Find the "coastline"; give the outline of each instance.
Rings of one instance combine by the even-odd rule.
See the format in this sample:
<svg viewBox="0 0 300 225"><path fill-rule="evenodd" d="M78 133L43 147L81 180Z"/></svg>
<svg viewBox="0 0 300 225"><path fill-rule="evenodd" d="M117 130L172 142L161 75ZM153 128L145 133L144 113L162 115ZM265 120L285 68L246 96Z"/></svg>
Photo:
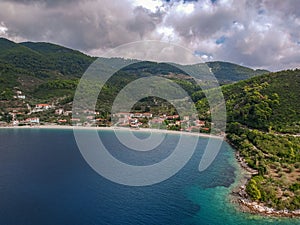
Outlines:
<svg viewBox="0 0 300 225"><path fill-rule="evenodd" d="M164 133L171 134L176 134L194 136L202 137L207 138L224 139L225 141L225 136L209 134L192 132L179 131L169 130L158 129L146 128L138 128L138 129L126 127L89 127L79 126L59 125L37 125L33 126L12 126L0 127L0 129L55 129L84 130L109 130L113 131L114 130L123 131L144 132Z"/></svg>
<svg viewBox="0 0 300 225"><path fill-rule="evenodd" d="M238 150L227 140L226 141L235 149L235 160L237 161L238 169L239 175L238 173L237 182L233 186L230 191L229 201L233 204L236 210L246 213L270 217L295 218L300 218L300 209L294 211L284 210L278 210L266 206L262 203L255 202L250 199L246 192L246 186L249 181L253 175L258 174L257 171L253 170L252 168L248 167L244 160L239 154Z"/></svg>
<svg viewBox="0 0 300 225"><path fill-rule="evenodd" d="M237 163L239 173L237 179L230 191L229 201L233 204L236 209L241 212L264 216L273 217L300 218L300 209L294 211L282 210L278 210L268 207L261 203L256 202L249 199L245 190L247 184L253 175L257 174L258 172L252 168L248 167L243 158L240 156L236 146L232 145L229 140L222 136L200 133L196 133L181 131L164 130L147 128L139 128L139 129L119 127L87 127L79 126L57 125L40 125L38 126L14 126L0 127L0 129L60 129L75 130L73 129L82 130L104 130L111 131L118 130L122 131L145 132L152 132L159 133L176 134L194 136L202 137L207 138L213 138L222 139L231 145L235 152L235 159Z"/></svg>

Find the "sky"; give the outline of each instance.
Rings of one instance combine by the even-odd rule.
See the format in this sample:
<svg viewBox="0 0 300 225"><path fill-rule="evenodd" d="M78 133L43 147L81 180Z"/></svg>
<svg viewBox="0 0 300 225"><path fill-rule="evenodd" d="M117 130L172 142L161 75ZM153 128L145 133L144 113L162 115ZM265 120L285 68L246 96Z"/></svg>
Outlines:
<svg viewBox="0 0 300 225"><path fill-rule="evenodd" d="M120 45L136 41L149 40L159 40L182 46L189 49L205 61L227 61L254 68L261 68L275 71L285 69L300 68L300 0L185 0L39 0L0 0L0 36L17 42L28 41L36 41L51 42L75 49L91 55L100 56L106 52Z"/></svg>

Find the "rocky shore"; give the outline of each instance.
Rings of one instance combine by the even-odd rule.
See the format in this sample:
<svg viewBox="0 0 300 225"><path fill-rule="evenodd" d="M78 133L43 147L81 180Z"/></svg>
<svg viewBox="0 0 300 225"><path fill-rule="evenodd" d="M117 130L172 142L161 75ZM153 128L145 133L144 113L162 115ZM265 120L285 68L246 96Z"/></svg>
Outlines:
<svg viewBox="0 0 300 225"><path fill-rule="evenodd" d="M238 184L237 186L233 188L231 195L232 195L231 201L239 206L239 210L250 213L255 214L259 214L264 216L283 217L300 217L300 209L298 210L293 211L285 210L277 210L266 206L262 203L256 202L251 200L246 192L246 186L249 181L253 175L258 174L258 171L255 170L249 167L242 157L240 156L238 150L235 155L242 172L239 179L240 179Z"/></svg>

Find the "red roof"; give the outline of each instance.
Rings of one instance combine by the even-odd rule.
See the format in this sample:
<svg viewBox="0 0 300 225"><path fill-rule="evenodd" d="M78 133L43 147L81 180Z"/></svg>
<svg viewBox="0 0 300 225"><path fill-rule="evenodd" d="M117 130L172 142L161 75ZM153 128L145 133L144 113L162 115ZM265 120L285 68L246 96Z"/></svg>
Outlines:
<svg viewBox="0 0 300 225"><path fill-rule="evenodd" d="M48 104L38 104L35 106L42 107L51 106Z"/></svg>

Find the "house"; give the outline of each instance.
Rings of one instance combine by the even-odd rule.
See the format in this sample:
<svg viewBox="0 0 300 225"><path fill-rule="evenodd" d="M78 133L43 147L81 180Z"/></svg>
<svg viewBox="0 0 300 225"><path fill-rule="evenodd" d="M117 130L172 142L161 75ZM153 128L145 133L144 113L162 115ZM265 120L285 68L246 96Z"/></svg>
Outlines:
<svg viewBox="0 0 300 225"><path fill-rule="evenodd" d="M143 117L145 118L149 118L147 119L152 118L153 114L151 113L143 113Z"/></svg>
<svg viewBox="0 0 300 225"><path fill-rule="evenodd" d="M205 127L200 129L202 130L200 131L209 132L210 130L210 128Z"/></svg>
<svg viewBox="0 0 300 225"><path fill-rule="evenodd" d="M67 123L67 120L65 119L62 119L58 120L58 123Z"/></svg>
<svg viewBox="0 0 300 225"><path fill-rule="evenodd" d="M33 118L28 118L24 121L27 123L36 123L36 124L40 123L39 118L35 117Z"/></svg>
<svg viewBox="0 0 300 225"><path fill-rule="evenodd" d="M38 109L43 109L47 110L51 108L51 105L47 104L36 104L35 108Z"/></svg>
<svg viewBox="0 0 300 225"><path fill-rule="evenodd" d="M176 125L180 126L181 125L181 121L176 121L175 124Z"/></svg>
<svg viewBox="0 0 300 225"><path fill-rule="evenodd" d="M201 127L205 126L205 121L197 120L195 122L197 126L201 126Z"/></svg>
<svg viewBox="0 0 300 225"><path fill-rule="evenodd" d="M19 125L19 121L17 120L13 120L13 126L18 126Z"/></svg>
<svg viewBox="0 0 300 225"><path fill-rule="evenodd" d="M51 105L47 104L36 104L34 110L33 108L33 112L39 112L51 109L53 107Z"/></svg>
<svg viewBox="0 0 300 225"><path fill-rule="evenodd" d="M64 111L61 107L60 109L56 109L55 112L56 115L61 115L65 112Z"/></svg>
<svg viewBox="0 0 300 225"><path fill-rule="evenodd" d="M143 114L141 113L134 113L132 117L135 118L142 118L143 116Z"/></svg>
<svg viewBox="0 0 300 225"><path fill-rule="evenodd" d="M169 120L179 119L180 118L179 115L173 115L171 116L170 116L165 117Z"/></svg>
<svg viewBox="0 0 300 225"><path fill-rule="evenodd" d="M94 118L94 116L86 116L86 119L91 120L95 119Z"/></svg>
<svg viewBox="0 0 300 225"><path fill-rule="evenodd" d="M132 119L130 119L129 122L132 126L132 124L137 124L138 123L138 119L134 118Z"/></svg>
<svg viewBox="0 0 300 225"><path fill-rule="evenodd" d="M25 99L27 97L24 95L18 95L17 98L20 99Z"/></svg>

